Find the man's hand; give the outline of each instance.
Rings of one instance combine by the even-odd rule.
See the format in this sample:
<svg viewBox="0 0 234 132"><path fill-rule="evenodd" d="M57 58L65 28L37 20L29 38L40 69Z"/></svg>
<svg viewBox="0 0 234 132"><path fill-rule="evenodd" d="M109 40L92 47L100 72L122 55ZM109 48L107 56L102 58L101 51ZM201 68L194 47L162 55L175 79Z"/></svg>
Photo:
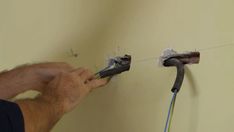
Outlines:
<svg viewBox="0 0 234 132"><path fill-rule="evenodd" d="M26 132L49 132L52 128L63 115L68 112L75 108L82 100L85 97L89 94L91 90L105 85L109 81L106 79L95 79L94 74L90 71L84 68L80 68L71 72L62 72L57 75L47 86L42 92L42 95L33 100L23 100L17 102L19 105L23 113L25 122L25 126Z"/></svg>
<svg viewBox="0 0 234 132"><path fill-rule="evenodd" d="M46 100L52 104L56 104L61 107L62 107L64 112L68 112L74 108L75 106L79 104L81 100L89 94L91 90L105 85L108 81L107 79L95 79L94 77L94 73L93 73L89 70L82 68L77 69L71 72L60 73L58 76L56 76L54 80L50 82L48 86L44 90L44 92L42 92L42 97L45 101Z"/></svg>

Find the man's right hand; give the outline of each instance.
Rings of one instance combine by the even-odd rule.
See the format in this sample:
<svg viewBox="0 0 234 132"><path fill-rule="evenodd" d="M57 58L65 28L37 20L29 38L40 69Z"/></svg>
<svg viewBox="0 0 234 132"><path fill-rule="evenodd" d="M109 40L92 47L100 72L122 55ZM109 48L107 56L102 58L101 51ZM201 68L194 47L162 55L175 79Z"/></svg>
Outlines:
<svg viewBox="0 0 234 132"><path fill-rule="evenodd" d="M53 79L44 90L42 93L41 98L42 98L46 101L47 101L59 109L64 113L66 113L70 111L83 100L83 98L87 96L93 89L106 85L108 81L107 79L95 79L94 77L95 75L90 70L82 68L77 69L71 72L62 72Z"/></svg>

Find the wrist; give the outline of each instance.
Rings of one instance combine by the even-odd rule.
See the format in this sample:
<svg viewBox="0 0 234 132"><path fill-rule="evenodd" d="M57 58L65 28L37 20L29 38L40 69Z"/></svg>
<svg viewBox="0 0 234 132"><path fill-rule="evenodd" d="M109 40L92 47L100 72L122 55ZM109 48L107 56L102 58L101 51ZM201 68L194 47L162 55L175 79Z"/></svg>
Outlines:
<svg viewBox="0 0 234 132"><path fill-rule="evenodd" d="M30 75L33 83L34 81L34 84L36 84L34 88L34 90L38 90L37 91L43 92L44 89L48 84L51 80L53 80L56 75L60 72L57 68L52 66L52 64L42 63L40 64L36 64L32 65L29 67L28 68L28 73L30 74L29 77Z"/></svg>
<svg viewBox="0 0 234 132"><path fill-rule="evenodd" d="M50 81L54 79L54 77L61 73L66 72L70 72L73 68L67 64L65 63L58 63L54 62L56 63L43 63L31 65L29 69L33 76L35 76L42 84L47 85Z"/></svg>
<svg viewBox="0 0 234 132"><path fill-rule="evenodd" d="M46 84L51 81L54 77L54 75L49 68L41 67L40 64L34 64L36 65L32 65L28 68L31 75L35 77L33 78L37 78L37 81L39 81L44 84Z"/></svg>
<svg viewBox="0 0 234 132"><path fill-rule="evenodd" d="M65 108L63 104L63 103L58 102L55 98L52 98L48 96L42 95L38 97L34 100L38 103L40 104L44 104L42 105L46 107L45 108L49 109L49 111L50 111L52 115L57 116L58 119L60 119L66 112Z"/></svg>
<svg viewBox="0 0 234 132"><path fill-rule="evenodd" d="M22 112L24 117L25 127L25 132L49 132L56 123L62 118L63 114L63 113L59 108L54 106L54 104L52 104L46 100L45 100L39 96L35 99L30 99L20 100L16 102L19 106Z"/></svg>

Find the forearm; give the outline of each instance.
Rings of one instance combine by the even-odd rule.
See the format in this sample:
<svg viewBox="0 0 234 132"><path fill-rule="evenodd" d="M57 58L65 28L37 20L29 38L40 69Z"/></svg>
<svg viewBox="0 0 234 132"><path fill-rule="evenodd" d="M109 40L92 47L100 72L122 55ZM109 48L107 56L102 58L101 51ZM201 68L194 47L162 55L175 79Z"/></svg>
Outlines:
<svg viewBox="0 0 234 132"><path fill-rule="evenodd" d="M13 97L20 93L30 89L33 89L35 85L36 86L40 86L42 85L40 81L32 81L34 80L38 80L36 76L32 75L32 72L29 67L31 66L24 66L8 71L6 71L0 74L0 90L1 90L0 94L0 98L3 99L8 99Z"/></svg>
<svg viewBox="0 0 234 132"><path fill-rule="evenodd" d="M17 103L20 107L24 117L25 127L25 132L49 132L53 127L59 120L62 116L64 113L62 107L57 106L54 104L52 104L40 97L39 98L32 100L25 100L17 101Z"/></svg>
<svg viewBox="0 0 234 132"><path fill-rule="evenodd" d="M22 66L9 71L4 72L0 74L0 91L1 89L0 95L0 99L8 99L13 97L20 93L21 93L28 90L33 90L42 91L43 89L58 73L70 71L72 68L68 65L65 63L39 63L41 64L28 65Z"/></svg>

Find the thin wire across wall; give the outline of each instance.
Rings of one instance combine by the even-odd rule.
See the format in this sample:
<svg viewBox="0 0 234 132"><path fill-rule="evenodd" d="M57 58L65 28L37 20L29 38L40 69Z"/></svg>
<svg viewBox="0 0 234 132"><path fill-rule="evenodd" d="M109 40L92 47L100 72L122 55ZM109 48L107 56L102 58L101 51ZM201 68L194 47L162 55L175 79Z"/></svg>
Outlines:
<svg viewBox="0 0 234 132"><path fill-rule="evenodd" d="M222 48L234 46L234 42L228 42L230 43L225 43L223 44L210 47L198 49L195 49L195 51L199 51L202 52L208 51L216 49L221 49ZM147 58L139 59L134 61L135 63L139 63L148 61L155 60L159 59L159 57L149 57Z"/></svg>

